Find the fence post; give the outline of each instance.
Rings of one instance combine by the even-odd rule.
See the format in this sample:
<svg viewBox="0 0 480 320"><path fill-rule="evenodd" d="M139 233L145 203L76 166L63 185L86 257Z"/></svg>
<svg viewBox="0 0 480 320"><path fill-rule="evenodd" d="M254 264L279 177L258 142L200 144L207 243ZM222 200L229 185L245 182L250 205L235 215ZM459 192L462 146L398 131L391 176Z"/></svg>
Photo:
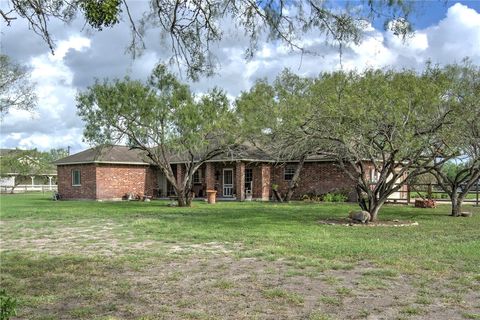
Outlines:
<svg viewBox="0 0 480 320"><path fill-rule="evenodd" d="M407 184L407 205L409 205L411 201L411 195L410 184Z"/></svg>
<svg viewBox="0 0 480 320"><path fill-rule="evenodd" d="M477 179L476 194L476 205L478 208L479 204L479 195L480 189L479 191L480 187L480 178L478 181Z"/></svg>

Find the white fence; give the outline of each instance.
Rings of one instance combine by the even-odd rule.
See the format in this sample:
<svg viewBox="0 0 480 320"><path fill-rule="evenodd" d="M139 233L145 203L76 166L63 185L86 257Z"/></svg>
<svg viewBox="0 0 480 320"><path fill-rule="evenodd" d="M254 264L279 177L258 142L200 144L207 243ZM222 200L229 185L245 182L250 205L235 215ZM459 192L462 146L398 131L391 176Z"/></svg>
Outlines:
<svg viewBox="0 0 480 320"><path fill-rule="evenodd" d="M37 185L27 184L23 184L21 185L17 185L14 189L14 193L35 192L50 192L57 191L57 185ZM0 186L0 193L11 193L12 187L10 186Z"/></svg>

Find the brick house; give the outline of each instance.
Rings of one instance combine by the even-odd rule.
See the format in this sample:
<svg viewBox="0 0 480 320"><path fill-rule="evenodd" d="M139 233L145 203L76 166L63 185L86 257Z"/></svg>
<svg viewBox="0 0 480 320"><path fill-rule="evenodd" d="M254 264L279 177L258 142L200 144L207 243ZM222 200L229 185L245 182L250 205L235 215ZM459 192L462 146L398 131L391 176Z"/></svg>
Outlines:
<svg viewBox="0 0 480 320"><path fill-rule="evenodd" d="M111 146L100 148L92 148L56 161L58 178L58 191L63 199L90 199L103 200L122 199L128 194L161 198L174 195L174 190L161 171L149 162L140 150L134 150L124 146ZM257 151L238 158L226 157L217 157L205 163L194 175L193 188L196 197L205 197L207 189L217 189L217 198L224 199L244 200L247 194L251 194L253 199L268 201L272 196L272 185L276 183L280 192L285 192L296 168L295 161L280 164ZM350 200L354 200L354 184L342 170L336 166L332 160L316 156L307 159L301 172L299 184L294 194L294 198L298 199L309 193L321 194L342 189L348 191ZM172 161L172 168L178 179L183 177L185 170L184 161Z"/></svg>

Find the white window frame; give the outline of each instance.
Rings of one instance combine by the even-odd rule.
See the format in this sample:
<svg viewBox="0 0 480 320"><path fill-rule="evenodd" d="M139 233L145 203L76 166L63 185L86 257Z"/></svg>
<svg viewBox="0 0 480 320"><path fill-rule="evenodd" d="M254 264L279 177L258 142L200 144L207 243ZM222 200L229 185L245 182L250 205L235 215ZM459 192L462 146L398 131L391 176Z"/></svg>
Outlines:
<svg viewBox="0 0 480 320"><path fill-rule="evenodd" d="M81 186L81 170L79 169L74 169L71 171L72 179L72 186ZM80 183L76 184L75 183L75 175L77 171L78 173L78 182Z"/></svg>

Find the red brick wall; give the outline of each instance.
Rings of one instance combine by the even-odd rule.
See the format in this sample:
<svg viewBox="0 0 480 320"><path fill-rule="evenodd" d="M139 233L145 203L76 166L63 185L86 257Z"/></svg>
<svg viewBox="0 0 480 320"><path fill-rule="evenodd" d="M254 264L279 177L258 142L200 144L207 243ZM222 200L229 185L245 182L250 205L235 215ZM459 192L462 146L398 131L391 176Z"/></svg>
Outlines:
<svg viewBox="0 0 480 320"><path fill-rule="evenodd" d="M96 199L96 168L94 164L85 164L83 165L65 165L57 166L58 182L58 191L63 199ZM81 184L80 186L72 186L72 170L80 170Z"/></svg>
<svg viewBox="0 0 480 320"><path fill-rule="evenodd" d="M145 195L151 196L156 185L156 171L149 167L145 166L110 164L101 164L96 167L97 187L96 199L120 199L130 192L141 197Z"/></svg>
<svg viewBox="0 0 480 320"><path fill-rule="evenodd" d="M354 190L355 184L344 172L333 163L329 162L306 162L300 174L300 179L299 184L294 193L293 198L296 199L300 199L305 194L311 193L322 194L334 191L340 189L346 189L351 190L350 193L349 200L355 201L355 194ZM285 165L280 165L272 168L272 184L274 183L279 185L279 190L282 194L286 192L288 188L288 181L284 180L284 169Z"/></svg>

